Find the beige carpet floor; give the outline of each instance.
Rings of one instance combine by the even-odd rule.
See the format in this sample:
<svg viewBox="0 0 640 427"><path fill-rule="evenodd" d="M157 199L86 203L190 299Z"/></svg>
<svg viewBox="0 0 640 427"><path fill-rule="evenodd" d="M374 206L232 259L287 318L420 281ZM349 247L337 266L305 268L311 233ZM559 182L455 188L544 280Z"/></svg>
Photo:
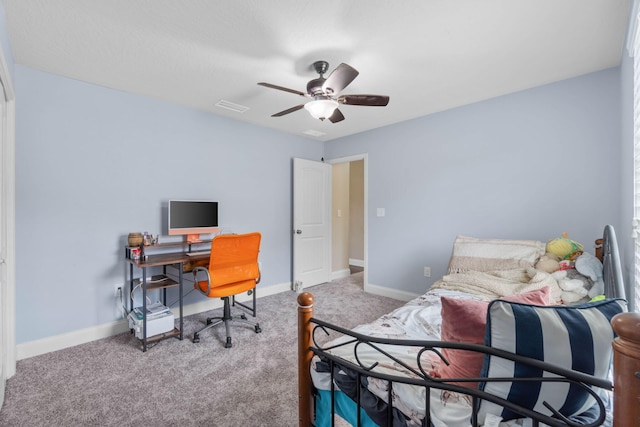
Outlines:
<svg viewBox="0 0 640 427"><path fill-rule="evenodd" d="M219 315L219 309L185 318L185 340L171 339L162 341L143 354L138 339L127 333L19 361L16 375L7 381L5 402L0 414L0 426L243 426L297 426L297 293L287 292L258 299L258 317L263 332L257 335L249 325L235 324L232 330L233 346L230 350L223 347L225 331L222 325L203 333L199 344L191 343L193 332L202 327L207 316ZM315 317L350 328L359 324L371 321L401 305L400 301L363 293L361 272L347 278L306 289L315 296Z"/></svg>

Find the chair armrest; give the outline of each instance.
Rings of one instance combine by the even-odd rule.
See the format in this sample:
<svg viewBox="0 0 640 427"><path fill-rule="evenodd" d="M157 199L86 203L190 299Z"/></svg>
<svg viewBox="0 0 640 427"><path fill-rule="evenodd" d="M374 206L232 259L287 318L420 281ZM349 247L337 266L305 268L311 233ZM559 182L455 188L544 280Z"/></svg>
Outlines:
<svg viewBox="0 0 640 427"><path fill-rule="evenodd" d="M203 272L206 276L207 283L208 285L206 294L207 296L210 291L211 285L210 275L208 269L203 267L195 267L192 271L192 272L194 276L194 281L195 283L199 283L198 277L198 273ZM200 290L199 286L198 289Z"/></svg>

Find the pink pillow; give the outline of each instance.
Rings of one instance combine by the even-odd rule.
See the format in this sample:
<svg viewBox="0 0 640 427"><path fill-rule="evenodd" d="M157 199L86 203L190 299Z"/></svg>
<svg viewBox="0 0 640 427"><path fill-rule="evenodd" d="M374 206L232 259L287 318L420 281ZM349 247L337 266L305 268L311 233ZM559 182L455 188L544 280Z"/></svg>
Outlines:
<svg viewBox="0 0 640 427"><path fill-rule="evenodd" d="M441 297L442 308L441 313L442 317L441 336L441 341L477 344L484 344L488 301L482 301ZM442 353L449 362L449 367L444 362L440 364L439 375L443 378L476 378L480 376L484 357L483 353L461 350L443 348ZM499 299L514 302L536 305L550 305L550 287L545 287L541 289L504 297ZM454 383L454 384L470 388L477 388L477 383L473 382Z"/></svg>

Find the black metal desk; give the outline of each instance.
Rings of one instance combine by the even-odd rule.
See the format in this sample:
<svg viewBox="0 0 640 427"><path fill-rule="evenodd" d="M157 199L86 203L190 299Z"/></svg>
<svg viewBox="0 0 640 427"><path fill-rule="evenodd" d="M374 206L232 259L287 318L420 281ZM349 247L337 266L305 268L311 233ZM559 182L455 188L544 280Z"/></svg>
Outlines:
<svg viewBox="0 0 640 427"><path fill-rule="evenodd" d="M206 254L191 256L183 251L178 252L148 255L144 255L139 259L126 259L130 264L129 274L130 286L130 294L135 285L141 285L142 290L143 332L143 337L141 340L143 347L143 351L146 351L149 343L156 342L169 337L176 337L183 340L183 275L184 265L200 261L208 261L210 255ZM179 326L170 331L149 337L147 335L147 292L151 290L164 289L176 286L179 288ZM164 274L147 278L147 268L160 266L164 267L166 274L166 267L173 265L178 269L178 283ZM142 277L137 279L133 279L134 266L142 269ZM133 301L130 295L129 302L130 300L131 310L133 310Z"/></svg>

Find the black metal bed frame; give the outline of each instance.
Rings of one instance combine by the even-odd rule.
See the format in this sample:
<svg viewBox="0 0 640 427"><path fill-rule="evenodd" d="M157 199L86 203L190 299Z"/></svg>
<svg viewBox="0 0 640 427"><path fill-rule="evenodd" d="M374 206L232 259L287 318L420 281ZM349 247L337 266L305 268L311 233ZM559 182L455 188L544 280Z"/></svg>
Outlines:
<svg viewBox="0 0 640 427"><path fill-rule="evenodd" d="M533 427L537 427L541 423L556 427L589 427L602 425L606 418L605 404L601 397L592 387L607 390L613 390L612 382L582 373L565 369L542 361L482 345L435 341L403 340L379 338L360 334L312 317L309 322L314 324L312 335L313 344L309 349L324 362L328 363L331 377L331 422L334 426L335 402L335 381L334 373L336 366L356 374L356 396L351 396L357 407L357 426L361 426L361 392L369 392L361 384L362 377L376 378L389 382L386 409L387 426L393 425L392 387L393 383L398 383L424 387L426 391L424 426L431 426L430 403L430 389L438 389L467 395L471 397L472 405L471 426L478 427L478 409L482 400L494 403L532 420ZM596 420L590 424L582 424L568 419L545 401L544 405L555 417L526 408L481 390L464 387L453 383L472 382L564 382L572 384L585 390L593 397L598 407L599 412ZM445 363L449 364L438 349L447 348L472 351L503 358L528 366L534 367L556 375L551 377L509 378L436 378L429 375L421 365L421 356L427 351L435 353ZM625 298L625 290L615 232L612 226L608 225L604 229L602 246L603 276L605 284L605 293L608 297ZM370 366L365 366L358 356L358 349L363 346L374 349L382 356L405 369L404 375L392 375L375 371L378 362ZM379 346L409 346L418 348L416 359L417 371ZM349 337L343 342L327 347L317 344L316 333L319 329L329 335L330 331ZM331 354L330 350L352 344L355 363Z"/></svg>
<svg viewBox="0 0 640 427"><path fill-rule="evenodd" d="M336 366L355 372L357 385L357 394L354 399L357 406L357 426L361 425L360 413L361 383L362 376L381 379L389 382L387 402L392 402L392 383L398 383L424 387L426 390L424 426L429 426L431 421L430 410L430 388L469 395L472 400L472 410L471 425L475 427L479 426L477 418L479 405L481 400L489 401L533 420L534 427L541 422L554 427L578 426L589 427L602 425L606 417L605 404L599 394L590 387L593 386L612 391L613 386L610 381L600 379L590 375L557 367L539 360L482 345L435 341L401 340L372 337L354 332L312 317L309 322L314 323L312 352L322 360L329 364L331 376L331 413L335 415L335 382L334 374ZM599 409L598 419L590 424L576 423L566 418L546 402L544 404L557 418L532 410L478 389L472 389L451 383L467 382L564 382L573 384L585 390L594 398ZM555 377L505 378L436 378L429 375L421 365L421 356L428 351L433 352L439 356L444 363L449 364L438 349L447 348L472 351L507 359L523 365L534 367L556 375ZM358 356L358 349L363 345L375 350L390 361L403 367L410 376L392 375L374 371L379 362L371 366L365 366ZM417 370L408 365L380 347L379 345L413 347L419 348L416 358ZM315 334L319 329L328 334L332 331L351 338L339 344L327 347L323 347L317 343ZM356 363L331 354L329 350L353 344L353 353ZM387 425L393 425L393 407L387 403Z"/></svg>
<svg viewBox="0 0 640 427"><path fill-rule="evenodd" d="M622 272L621 262L617 240L614 228L610 225L606 225L604 229L602 241L603 278L605 285L605 295L620 298L625 298L626 294Z"/></svg>

